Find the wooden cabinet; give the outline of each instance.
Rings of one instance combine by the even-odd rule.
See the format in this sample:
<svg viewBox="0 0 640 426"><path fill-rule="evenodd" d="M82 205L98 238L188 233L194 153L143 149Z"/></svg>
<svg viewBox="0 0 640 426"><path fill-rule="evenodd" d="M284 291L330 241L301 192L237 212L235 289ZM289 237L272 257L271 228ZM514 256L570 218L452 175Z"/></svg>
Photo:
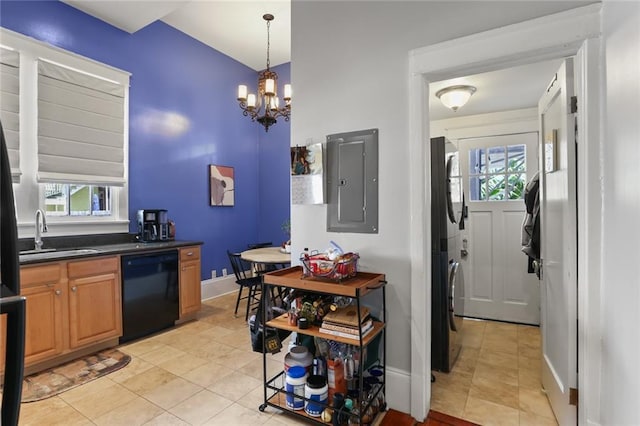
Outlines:
<svg viewBox="0 0 640 426"><path fill-rule="evenodd" d="M72 262L68 263L69 311L69 340L70 348L75 348L122 335L122 313L120 275L120 263L117 257L110 257L90 260Z"/></svg>
<svg viewBox="0 0 640 426"><path fill-rule="evenodd" d="M72 352L120 336L122 332L121 296L119 257L114 256L78 261L60 262L21 267L21 293L26 299L25 366L31 366Z"/></svg>
<svg viewBox="0 0 640 426"><path fill-rule="evenodd" d="M20 272L21 280L21 294L26 297L25 364L32 364L53 357L62 353L64 349L63 330L65 320L64 313L67 309L66 278L66 272L62 265L56 263L30 267L22 268Z"/></svg>
<svg viewBox="0 0 640 426"><path fill-rule="evenodd" d="M201 280L200 282L201 273L200 246L192 246L180 249L179 281L180 293L180 319L189 314L197 312L201 309Z"/></svg>

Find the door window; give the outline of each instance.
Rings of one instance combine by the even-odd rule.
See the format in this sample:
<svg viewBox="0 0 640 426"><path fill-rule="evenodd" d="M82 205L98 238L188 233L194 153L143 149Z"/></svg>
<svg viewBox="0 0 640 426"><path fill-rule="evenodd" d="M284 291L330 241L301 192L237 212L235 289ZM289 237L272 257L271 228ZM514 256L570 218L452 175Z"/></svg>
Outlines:
<svg viewBox="0 0 640 426"><path fill-rule="evenodd" d="M494 201L522 199L524 195L524 190L526 183L526 146L522 144L502 146L494 146L486 148L474 148L469 151L469 192L471 201Z"/></svg>

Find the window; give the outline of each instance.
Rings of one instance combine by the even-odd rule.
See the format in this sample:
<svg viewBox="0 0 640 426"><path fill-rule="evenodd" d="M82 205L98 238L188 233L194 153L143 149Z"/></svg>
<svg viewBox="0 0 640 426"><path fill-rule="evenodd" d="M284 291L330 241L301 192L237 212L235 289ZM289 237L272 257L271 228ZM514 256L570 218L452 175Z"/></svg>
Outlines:
<svg viewBox="0 0 640 426"><path fill-rule="evenodd" d="M111 216L111 188L103 186L82 185L70 184L44 184L45 206L45 212L47 216Z"/></svg>
<svg viewBox="0 0 640 426"><path fill-rule="evenodd" d="M526 183L526 147L523 143L517 145L499 146L472 149L469 153L469 193L472 201L495 201L523 199Z"/></svg>
<svg viewBox="0 0 640 426"><path fill-rule="evenodd" d="M11 159L19 238L32 236L35 210L42 209L47 213L49 230L59 235L129 232L127 175L128 165L128 108L130 74L126 72L19 34L0 28L0 74L2 78L0 112L6 136L9 122L20 123L13 126L15 152Z"/></svg>

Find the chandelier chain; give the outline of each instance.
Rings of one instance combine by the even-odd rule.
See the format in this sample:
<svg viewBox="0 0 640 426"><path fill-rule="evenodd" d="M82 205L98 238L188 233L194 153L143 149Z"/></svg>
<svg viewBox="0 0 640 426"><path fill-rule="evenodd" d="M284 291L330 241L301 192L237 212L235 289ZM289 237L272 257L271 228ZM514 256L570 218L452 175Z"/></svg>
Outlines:
<svg viewBox="0 0 640 426"><path fill-rule="evenodd" d="M271 69L270 68L270 21L267 21L267 70Z"/></svg>

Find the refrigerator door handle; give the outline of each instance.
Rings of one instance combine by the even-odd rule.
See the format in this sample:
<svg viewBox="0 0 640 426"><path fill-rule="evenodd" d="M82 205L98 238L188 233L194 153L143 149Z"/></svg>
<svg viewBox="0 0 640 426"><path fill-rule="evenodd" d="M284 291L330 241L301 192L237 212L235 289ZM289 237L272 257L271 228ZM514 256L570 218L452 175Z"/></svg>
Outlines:
<svg viewBox="0 0 640 426"><path fill-rule="evenodd" d="M455 297L456 275L459 263L454 262L451 268L451 271L449 275L449 292L448 296L449 300L449 314L448 316L450 329L455 332L458 331L456 326L454 314L455 310Z"/></svg>

